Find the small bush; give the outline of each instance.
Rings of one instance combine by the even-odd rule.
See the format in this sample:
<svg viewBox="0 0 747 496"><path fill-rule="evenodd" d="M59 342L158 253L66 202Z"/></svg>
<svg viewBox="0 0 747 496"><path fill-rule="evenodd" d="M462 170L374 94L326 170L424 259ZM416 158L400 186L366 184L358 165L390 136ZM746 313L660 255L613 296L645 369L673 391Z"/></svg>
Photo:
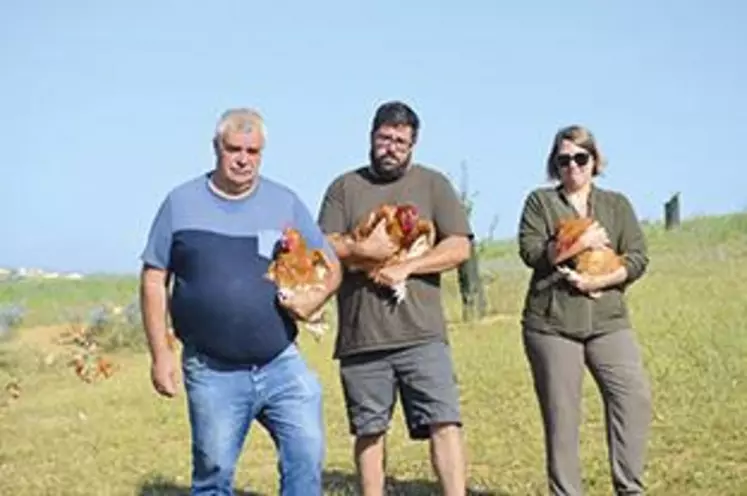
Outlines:
<svg viewBox="0 0 747 496"><path fill-rule="evenodd" d="M23 320L25 313L25 307L20 304L12 304L0 307L0 340L9 339L13 330L20 326Z"/></svg>
<svg viewBox="0 0 747 496"><path fill-rule="evenodd" d="M139 301L135 300L123 307L105 304L94 307L85 319L79 315L69 318L72 336L78 336L85 335L87 340L95 343L97 347L103 351L111 352L123 349L136 350L145 349L147 343L140 317Z"/></svg>
<svg viewBox="0 0 747 496"><path fill-rule="evenodd" d="M145 334L140 321L140 312L137 300L124 307L111 305L100 305L93 308L84 319L81 315L73 315L68 319L69 325L69 331L63 339L62 343L73 347L73 355L69 365L73 367L77 375L86 382L92 382L97 379L110 377L114 371L114 363L103 354L125 349L130 350L140 350L145 348L146 344Z"/></svg>

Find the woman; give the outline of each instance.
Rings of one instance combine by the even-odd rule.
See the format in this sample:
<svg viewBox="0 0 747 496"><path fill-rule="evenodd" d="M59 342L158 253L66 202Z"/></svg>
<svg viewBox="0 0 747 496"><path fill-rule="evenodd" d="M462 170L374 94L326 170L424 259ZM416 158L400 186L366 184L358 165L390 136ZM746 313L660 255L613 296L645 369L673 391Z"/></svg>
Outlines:
<svg viewBox="0 0 747 496"><path fill-rule="evenodd" d="M520 257L533 270L522 316L523 340L544 424L548 484L553 495L582 495L579 449L582 385L585 366L589 367L601 393L605 409L609 461L616 494L643 494L642 474L651 413L651 393L624 299L624 291L645 272L648 262L644 237L630 201L621 193L603 189L594 184L594 177L601 173L605 164L595 139L590 131L580 126L569 126L557 132L547 162L547 175L558 185L535 189L526 198L521 217L518 236ZM552 262L558 254L554 237L558 221L570 218L587 218L595 222L579 237L579 246L585 250L609 246L620 256L618 268L604 275L589 276L575 271L571 262L555 266Z"/></svg>

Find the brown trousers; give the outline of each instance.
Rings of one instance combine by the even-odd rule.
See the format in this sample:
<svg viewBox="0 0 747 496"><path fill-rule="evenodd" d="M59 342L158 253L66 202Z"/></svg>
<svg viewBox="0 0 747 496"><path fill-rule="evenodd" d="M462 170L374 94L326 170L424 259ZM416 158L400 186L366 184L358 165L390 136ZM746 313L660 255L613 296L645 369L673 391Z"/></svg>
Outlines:
<svg viewBox="0 0 747 496"><path fill-rule="evenodd" d="M535 390L541 411L544 427L546 467L549 487L551 495L576 496L582 495L579 443L583 373L587 366L601 392L604 406L607 435L608 456L614 489L617 495L640 495L645 491L642 480L647 440L651 419L651 391L634 334L631 330L616 331L585 340L579 340L525 329L523 333L525 352L531 367Z"/></svg>

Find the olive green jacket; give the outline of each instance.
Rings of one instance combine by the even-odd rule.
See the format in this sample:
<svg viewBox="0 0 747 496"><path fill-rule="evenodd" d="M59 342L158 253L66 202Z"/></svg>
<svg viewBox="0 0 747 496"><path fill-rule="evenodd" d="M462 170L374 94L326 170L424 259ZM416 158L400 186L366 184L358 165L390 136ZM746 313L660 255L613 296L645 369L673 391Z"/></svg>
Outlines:
<svg viewBox="0 0 747 496"><path fill-rule="evenodd" d="M534 190L527 196L520 219L518 236L519 254L524 263L533 270L522 314L522 324L525 329L557 333L582 339L608 332L632 327L624 297L625 289L643 275L648 265L647 247L640 225L630 202L623 194L593 186L589 197L590 215L606 230L613 249L623 256L628 278L621 284L605 288L599 298L593 299L580 292L565 280L551 265L547 255L547 247L553 236L555 227L560 219L579 216L559 187L545 187Z"/></svg>

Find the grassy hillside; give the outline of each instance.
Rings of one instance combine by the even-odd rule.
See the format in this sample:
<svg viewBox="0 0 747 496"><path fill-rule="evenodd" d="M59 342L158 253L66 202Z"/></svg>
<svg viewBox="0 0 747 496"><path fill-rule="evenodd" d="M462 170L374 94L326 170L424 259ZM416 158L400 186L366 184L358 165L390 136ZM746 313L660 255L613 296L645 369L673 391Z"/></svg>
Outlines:
<svg viewBox="0 0 747 496"><path fill-rule="evenodd" d="M0 494L28 495L49 494L131 495L136 494L184 494L189 480L189 436L183 394L171 401L159 399L150 390L147 355L123 348L113 356L117 371L111 379L86 385L66 365L69 350L54 342L68 314L86 315L103 302L123 306L134 298L136 282L133 278L101 278L90 280L7 283L0 285L0 305L26 303L24 325L0 346L0 385L13 383L12 391L0 392ZM666 232L658 225L645 226L651 257L650 271L632 290L628 298L653 388L655 413L646 474L650 495L747 495L747 438L743 435L747 393L747 214L688 220L678 231ZM492 314L486 321L469 326L455 322L460 309L453 274L446 280L445 297L462 396L472 486L489 494L545 494L540 420L520 340L518 318L528 273L518 261L512 241L486 246L482 266L490 269L488 292ZM335 361L330 360L332 335L318 344L303 336L303 351L325 385L325 410L328 441L326 484L328 494L350 494L353 469ZM389 469L395 494L436 494L425 445L406 440L399 410L389 440ZM610 494L602 410L593 380L587 375L582 433L584 480L588 495ZM264 494L276 494L275 457L270 439L261 428L254 427L237 474L237 486Z"/></svg>

